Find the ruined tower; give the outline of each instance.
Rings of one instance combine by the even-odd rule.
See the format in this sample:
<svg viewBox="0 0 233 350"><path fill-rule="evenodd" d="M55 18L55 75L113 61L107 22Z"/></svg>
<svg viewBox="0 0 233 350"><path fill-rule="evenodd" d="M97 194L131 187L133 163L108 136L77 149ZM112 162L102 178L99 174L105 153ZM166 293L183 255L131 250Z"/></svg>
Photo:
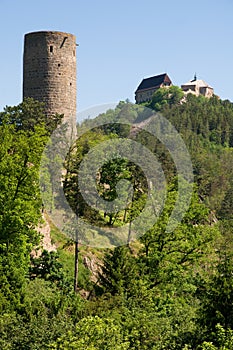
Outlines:
<svg viewBox="0 0 233 350"><path fill-rule="evenodd" d="M74 121L76 117L76 39L74 35L68 33L53 31L40 31L26 34L24 40L23 73L23 98L27 97L31 97L36 100L45 102L46 114L49 116L56 113L63 114L67 118L72 117Z"/></svg>

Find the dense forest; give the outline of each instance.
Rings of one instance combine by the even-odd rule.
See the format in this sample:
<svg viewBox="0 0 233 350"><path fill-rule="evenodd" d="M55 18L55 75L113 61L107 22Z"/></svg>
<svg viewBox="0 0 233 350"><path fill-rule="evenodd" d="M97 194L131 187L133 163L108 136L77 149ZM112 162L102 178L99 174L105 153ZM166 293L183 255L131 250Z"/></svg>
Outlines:
<svg viewBox="0 0 233 350"><path fill-rule="evenodd" d="M130 234L125 245L117 244L110 248L100 248L85 244L75 245L74 239L57 229L50 220L50 214L53 210L53 196L59 201L59 192L48 186L49 211L42 203L39 181L42 154L52 132L62 121L62 116L58 115L48 119L44 115L43 105L31 99L25 99L19 106L7 107L0 114L1 154L0 165L0 348L4 350L74 349L87 350L147 350L233 350L233 245L232 240L233 220L233 105L229 100L223 101L215 96L208 99L201 96L188 95L185 99L181 90L177 86L166 89L160 88L150 101L142 105L135 105L127 101L120 101L116 108L98 116L95 120L86 120L77 127L79 137L70 151L63 164L66 171L62 180L66 198L74 212L80 217L96 226L106 228L121 227L132 222L144 208L150 187L141 168L131 161L117 156L102 166L96 179L99 194L110 203L117 198L117 183L125 179L134 191L131 200L124 209L112 212L98 211L86 203L81 192L78 177L80 164L91 149L105 141L129 138L142 145L155 154L162 168L166 185L166 199L156 222L137 239L131 239ZM154 113L159 113L174 126L184 141L192 162L194 181L190 203L181 221L168 233L166 228L181 186L189 186L184 179L180 180L178 169L171 153L158 137L137 125L145 125ZM52 252L41 249L41 237L37 228L45 218L50 225L52 241L58 248ZM74 289L74 270L78 264L78 279ZM48 172L45 177L48 184L55 174ZM85 261L94 262L91 269ZM41 254L34 253L40 248Z"/></svg>

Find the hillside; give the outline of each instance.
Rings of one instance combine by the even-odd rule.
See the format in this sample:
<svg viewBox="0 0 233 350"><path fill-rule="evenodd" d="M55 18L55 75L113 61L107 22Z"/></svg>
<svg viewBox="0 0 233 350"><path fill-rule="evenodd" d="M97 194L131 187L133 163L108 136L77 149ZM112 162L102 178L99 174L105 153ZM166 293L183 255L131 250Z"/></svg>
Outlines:
<svg viewBox="0 0 233 350"><path fill-rule="evenodd" d="M233 150L233 104L229 101L223 101L215 96L210 99L188 95L187 99L181 103L182 96L179 89L156 91L151 101L143 105L134 105L128 102L120 102L116 108L98 116L95 120L87 120L78 126L79 139L65 160L66 173L63 180L67 201L83 223L79 228L79 270L78 293L73 293L74 245L73 236L60 231L51 221L52 213L58 211L63 212L62 196L53 181L57 176L54 167L43 173L48 196L49 210L45 207L45 215L51 230L51 243L57 247L55 252L45 252L38 258L30 258L31 251L39 244L40 238L37 231L41 216L41 197L38 181L41 164L41 155L55 124L59 122L59 116L44 128L44 113L36 102L29 100L18 106L9 108L0 115L0 130L2 138L0 166L1 205L0 228L1 269L0 320L1 335L0 344L1 349L84 349L183 350L194 349L229 350L233 348L233 281L232 277L233 259L232 232ZM96 199L88 166L98 170L95 179L99 193L108 207L94 208L86 201L79 175L86 180L86 189L90 200ZM190 158L193 170L194 184L190 184L190 179L185 172ZM79 167L95 147L98 151L84 167ZM148 177L157 186L155 196L151 190L151 184L147 182ZM186 193L190 193L189 206L185 205ZM120 156L121 147L130 158ZM186 154L180 140L181 136L187 149ZM160 114L162 119L152 117L155 112ZM143 154L144 163L138 155L138 149ZM143 211L145 219L136 221ZM177 205L176 216L170 220ZM27 124L29 110L31 124ZM106 160L100 165L99 161L101 157ZM87 222L91 228L85 232ZM49 191L54 194L51 200Z"/></svg>

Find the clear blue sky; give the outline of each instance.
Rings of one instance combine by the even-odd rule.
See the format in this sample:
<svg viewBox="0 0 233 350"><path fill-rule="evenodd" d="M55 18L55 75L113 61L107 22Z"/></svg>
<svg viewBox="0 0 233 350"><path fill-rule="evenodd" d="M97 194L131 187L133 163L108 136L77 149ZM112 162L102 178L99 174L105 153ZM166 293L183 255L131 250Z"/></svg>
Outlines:
<svg viewBox="0 0 233 350"><path fill-rule="evenodd" d="M134 103L134 92L141 80L145 77L167 72L175 85L180 85L192 78L196 71L198 78L203 79L212 86L221 98L233 100L233 0L197 0L193 1L181 0L143 0L120 0L116 1L106 0L20 0L0 0L0 26L1 30L0 43L1 51L0 60L0 112L7 105L14 105L20 103L22 98L22 68L23 38L25 33L40 30L56 30L68 32L75 34L80 45L77 49L78 69L78 111L83 110L95 105L129 99Z"/></svg>

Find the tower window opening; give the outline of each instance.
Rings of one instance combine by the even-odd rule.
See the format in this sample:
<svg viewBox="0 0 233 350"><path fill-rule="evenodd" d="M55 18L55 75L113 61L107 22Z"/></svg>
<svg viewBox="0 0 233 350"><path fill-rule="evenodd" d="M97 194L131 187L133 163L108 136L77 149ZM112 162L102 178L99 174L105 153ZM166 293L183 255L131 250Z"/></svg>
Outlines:
<svg viewBox="0 0 233 350"><path fill-rule="evenodd" d="M52 54L53 50L53 46L50 46L50 51Z"/></svg>
<svg viewBox="0 0 233 350"><path fill-rule="evenodd" d="M59 67L62 65L59 63L58 66Z"/></svg>

